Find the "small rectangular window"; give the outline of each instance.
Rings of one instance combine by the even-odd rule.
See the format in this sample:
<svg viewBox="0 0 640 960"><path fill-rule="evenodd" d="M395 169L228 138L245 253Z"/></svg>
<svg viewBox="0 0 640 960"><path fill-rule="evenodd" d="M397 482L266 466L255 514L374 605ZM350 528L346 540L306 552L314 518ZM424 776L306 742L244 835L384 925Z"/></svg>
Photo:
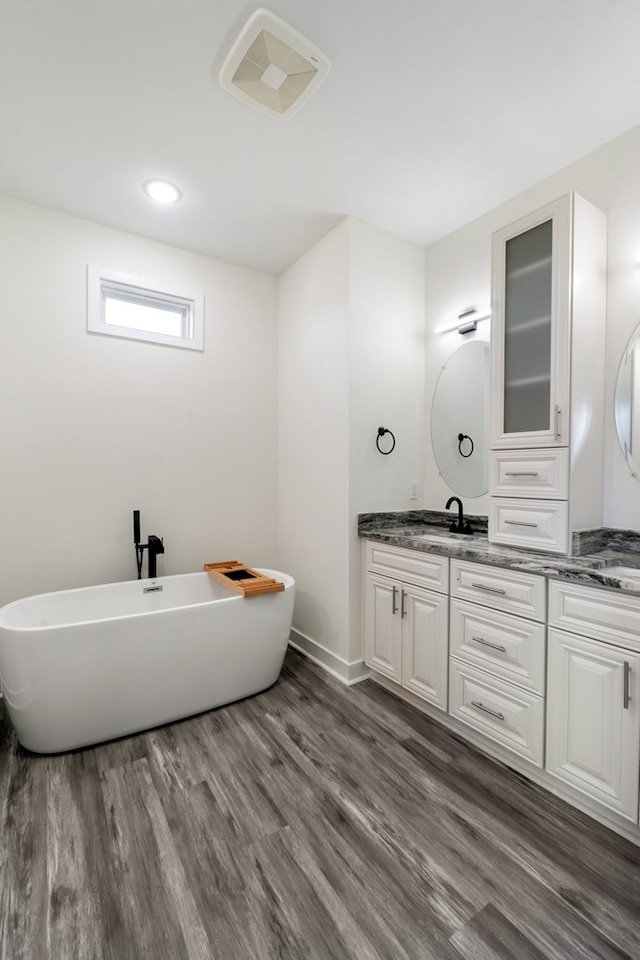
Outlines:
<svg viewBox="0 0 640 960"><path fill-rule="evenodd" d="M200 294L168 287L165 283L159 283L124 274L88 266L88 331L97 333L170 345L203 351L204 296Z"/></svg>

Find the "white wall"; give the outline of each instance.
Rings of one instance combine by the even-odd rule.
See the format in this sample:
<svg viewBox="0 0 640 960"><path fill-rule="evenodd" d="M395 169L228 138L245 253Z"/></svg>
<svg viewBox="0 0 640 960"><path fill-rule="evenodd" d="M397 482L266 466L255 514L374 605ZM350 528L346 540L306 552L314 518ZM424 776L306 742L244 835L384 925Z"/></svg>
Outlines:
<svg viewBox="0 0 640 960"><path fill-rule="evenodd" d="M640 268L635 260L640 248L640 126L591 153L522 194L431 246L426 250L427 320L427 415L438 370L461 339L457 332L436 338L432 331L447 320L453 320L464 307L475 304L481 309L489 305L491 232L570 190L576 190L608 215L608 290L606 355L605 428L604 470L605 500L603 522L607 526L640 529L640 483L631 477L618 446L613 418L613 396L618 365L630 335L640 321ZM426 448L424 506L440 509L443 496L449 492L438 476L429 443ZM470 500L468 509L482 512L483 500ZM487 336L480 326L478 336Z"/></svg>
<svg viewBox="0 0 640 960"><path fill-rule="evenodd" d="M434 393L442 369L453 353L465 343L475 340L489 341L489 322L481 322L476 332L462 336L455 330L445 334L434 334L437 328L450 326L465 309L475 306L481 315L490 309L491 232L483 220L475 222L427 248L425 277L426 297L425 340L425 451L423 482L423 504L426 509L443 510L447 500L454 492L441 477L433 455L431 435L431 417ZM475 498L464 497L465 511L469 514L488 515L488 496Z"/></svg>
<svg viewBox="0 0 640 960"><path fill-rule="evenodd" d="M279 397L278 402L279 445L278 536L279 562L296 580L294 628L304 637L345 659L349 646L348 544L349 540L349 358L348 353L349 317L349 222L342 222L279 278L278 336Z"/></svg>
<svg viewBox="0 0 640 960"><path fill-rule="evenodd" d="M360 659L360 542L357 537L357 512L407 509L420 504L409 500L410 480L420 480L422 460L424 285L424 249L358 221L346 220L280 277L279 322L279 409L280 443L279 488L280 562L297 580L294 628L308 640L338 657L337 670ZM389 427L396 435L397 448L386 458L376 450L375 441L378 425Z"/></svg>
<svg viewBox="0 0 640 960"><path fill-rule="evenodd" d="M351 645L350 660L359 658L361 645L360 598L361 576L361 542L357 536L357 513L416 509L421 507L422 468L424 453L424 308L425 286L424 251L422 247L357 220L350 220L350 467ZM377 428L384 425L394 433L396 445L391 455L382 456L376 447ZM413 480L419 483L418 500L410 500L410 485ZM389 437L380 440L382 449L388 449Z"/></svg>
<svg viewBox="0 0 640 960"><path fill-rule="evenodd" d="M419 508L419 501L410 501L410 481L421 482L424 445L423 428L424 381L424 250L420 246L357 220L350 220L350 427L350 478L353 511L362 512ZM390 455L382 456L376 447L377 426L385 426L395 434L396 446ZM389 438L380 441L383 449L389 448Z"/></svg>
<svg viewBox="0 0 640 960"><path fill-rule="evenodd" d="M199 570L207 560L238 558L253 564L276 564L277 411L276 406L276 278L16 201L0 198L0 268L2 299L0 330L0 493L0 603L31 593L135 577L131 514L134 507L142 511L142 533L164 536L167 553L158 559L160 574ZM86 333L86 267L88 262L205 292L205 353Z"/></svg>

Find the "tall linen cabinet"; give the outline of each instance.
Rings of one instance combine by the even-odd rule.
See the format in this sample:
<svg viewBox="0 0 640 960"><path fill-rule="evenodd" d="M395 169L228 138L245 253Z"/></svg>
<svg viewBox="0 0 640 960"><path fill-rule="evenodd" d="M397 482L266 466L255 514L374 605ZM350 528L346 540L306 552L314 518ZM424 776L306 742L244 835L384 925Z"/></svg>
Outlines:
<svg viewBox="0 0 640 960"><path fill-rule="evenodd" d="M575 193L570 193L493 234L492 261L492 372L489 539L493 542L564 554L571 553L571 531L602 525L606 295L606 215Z"/></svg>

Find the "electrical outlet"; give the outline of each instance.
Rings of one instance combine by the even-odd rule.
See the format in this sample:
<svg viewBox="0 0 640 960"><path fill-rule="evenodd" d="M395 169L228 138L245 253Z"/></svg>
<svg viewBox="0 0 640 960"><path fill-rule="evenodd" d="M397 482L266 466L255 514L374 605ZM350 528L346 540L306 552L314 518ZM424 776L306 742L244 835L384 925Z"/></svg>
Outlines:
<svg viewBox="0 0 640 960"><path fill-rule="evenodd" d="M409 500L415 500L419 499L419 481L411 481L410 486L410 495Z"/></svg>

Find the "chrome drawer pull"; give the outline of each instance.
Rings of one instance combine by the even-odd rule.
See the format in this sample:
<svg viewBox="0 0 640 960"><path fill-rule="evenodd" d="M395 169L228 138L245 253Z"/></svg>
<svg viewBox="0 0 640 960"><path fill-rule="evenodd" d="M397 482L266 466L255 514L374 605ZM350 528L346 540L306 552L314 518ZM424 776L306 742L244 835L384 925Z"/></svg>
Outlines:
<svg viewBox="0 0 640 960"><path fill-rule="evenodd" d="M521 471L515 472L505 472L505 477L517 477L534 478L539 476L539 472L529 472Z"/></svg>
<svg viewBox="0 0 640 960"><path fill-rule="evenodd" d="M475 642L484 645L501 652L506 652L506 649L503 645L495 644L482 638L475 637L470 638Z"/></svg>
<svg viewBox="0 0 640 960"><path fill-rule="evenodd" d="M392 615L395 615L397 611L396 601L397 587L393 585L392 589L393 593L392 594Z"/></svg>
<svg viewBox="0 0 640 960"><path fill-rule="evenodd" d="M629 661L624 661L624 681L623 704L624 709L628 709L631 701L630 690L630 679L631 669Z"/></svg>
<svg viewBox="0 0 640 960"><path fill-rule="evenodd" d="M505 716L501 713L492 710L483 705L481 702L475 701L471 701L471 705L481 710L502 721L505 721Z"/></svg>
<svg viewBox="0 0 640 960"><path fill-rule="evenodd" d="M513 525L532 528L537 528L539 524L532 522L523 521L509 520L508 519L503 522L507 525Z"/></svg>
<svg viewBox="0 0 640 960"><path fill-rule="evenodd" d="M561 430L560 426L561 410L557 404L554 409L554 439L559 442L561 438Z"/></svg>
<svg viewBox="0 0 640 960"><path fill-rule="evenodd" d="M506 595L506 590L499 588L490 587L483 584L477 583L472 582L471 586L478 589L488 592L500 595Z"/></svg>

